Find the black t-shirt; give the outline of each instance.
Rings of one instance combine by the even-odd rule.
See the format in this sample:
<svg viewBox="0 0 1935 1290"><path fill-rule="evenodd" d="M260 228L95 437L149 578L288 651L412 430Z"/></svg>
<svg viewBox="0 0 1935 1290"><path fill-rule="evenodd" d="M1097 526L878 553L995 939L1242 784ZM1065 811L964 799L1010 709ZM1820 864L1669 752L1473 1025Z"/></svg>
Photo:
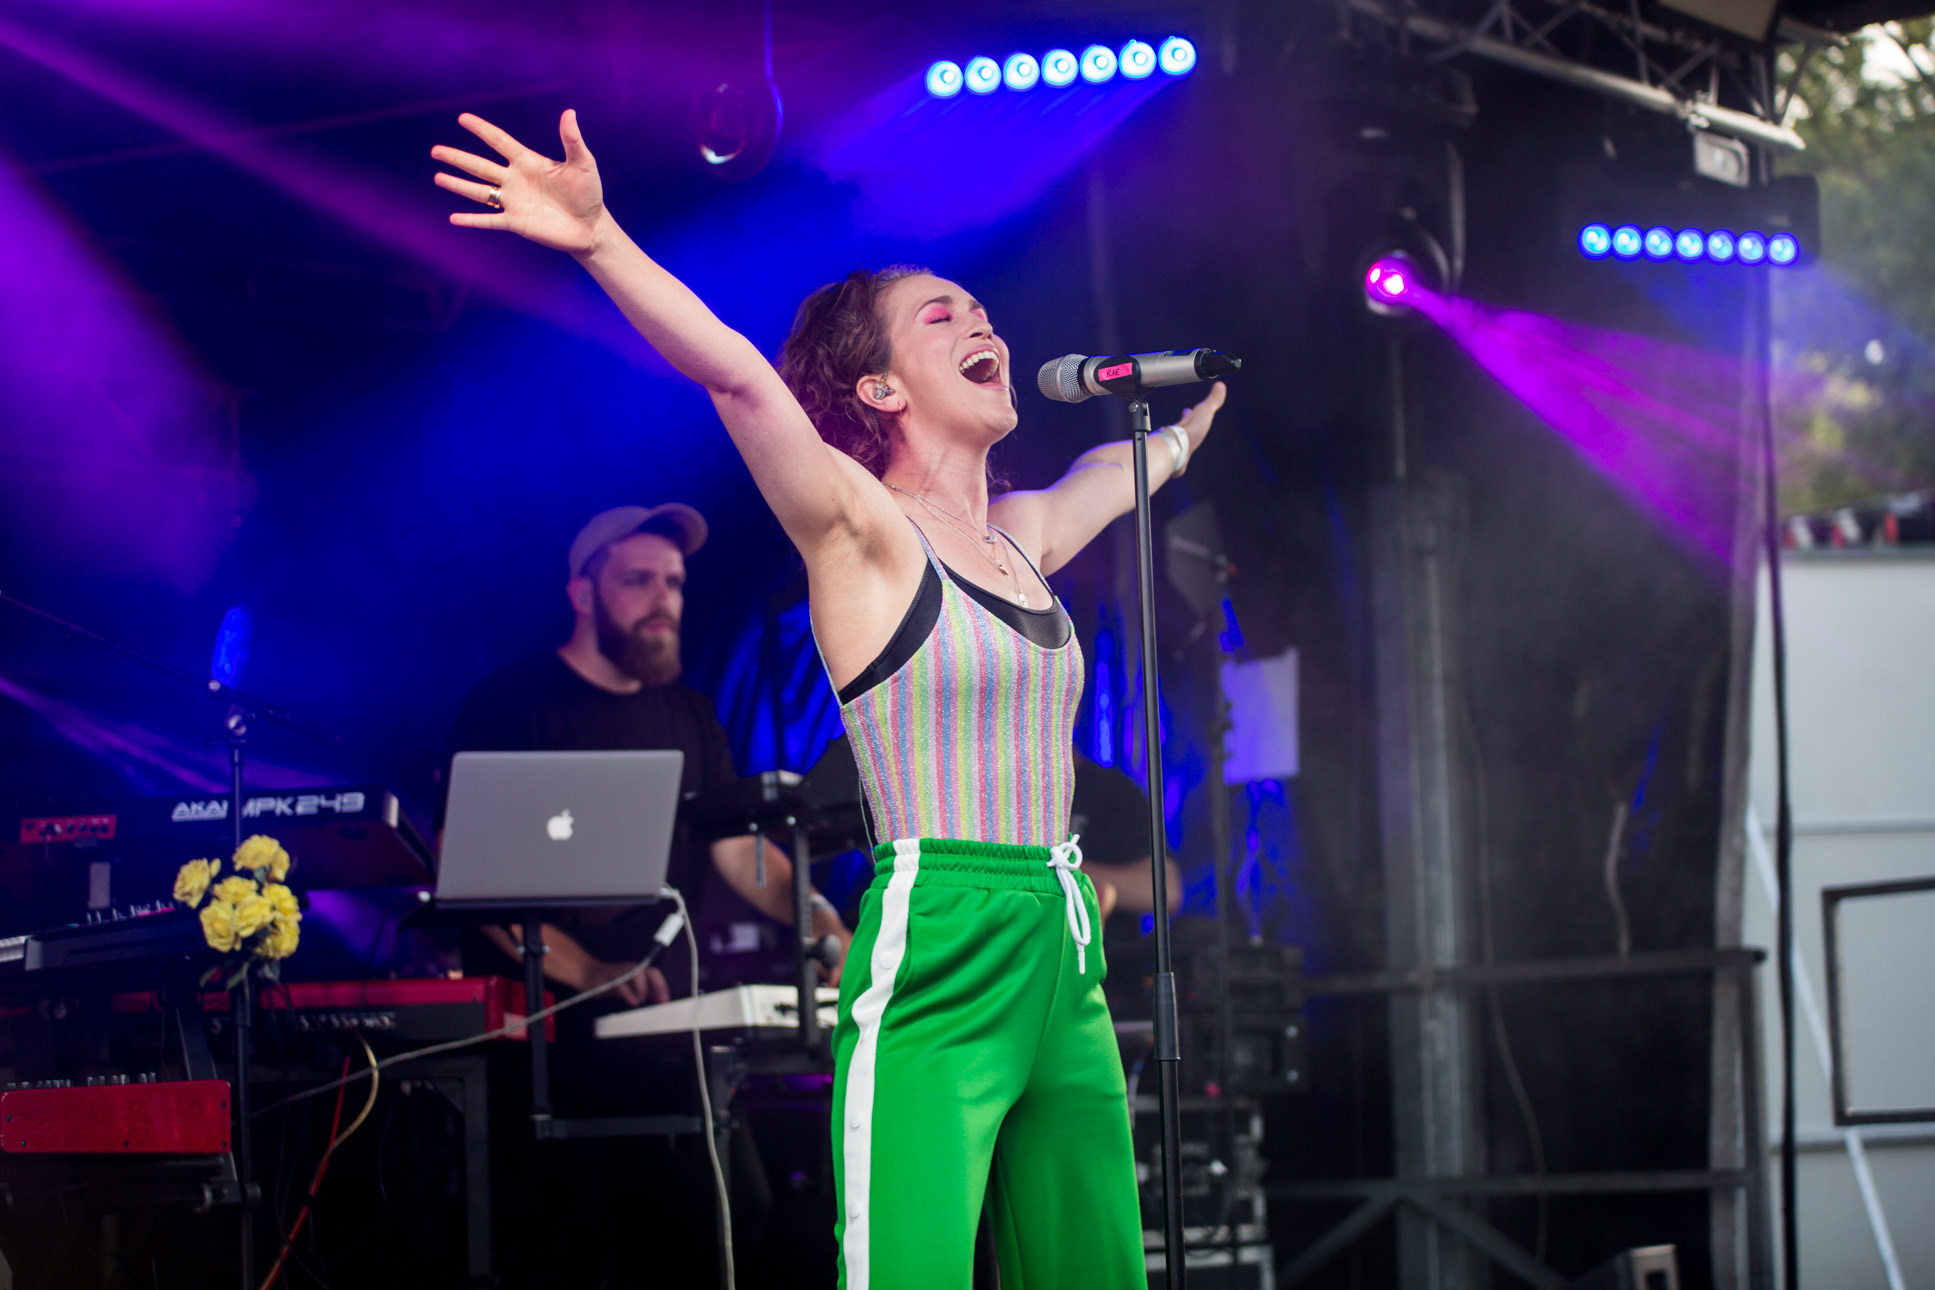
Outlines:
<svg viewBox="0 0 1935 1290"><path fill-rule="evenodd" d="M677 749L685 754L681 789L685 798L731 782L738 777L726 738L709 698L682 684L647 686L631 694L615 694L587 682L551 651L500 669L475 686L460 707L451 735L450 752L469 751L607 751ZM555 923L568 931L593 954L612 962L633 961L645 955L662 916L658 910L589 910L561 912ZM708 871L705 846L694 841L685 823L674 831L667 882L685 894L695 918ZM504 971L506 958L476 938L466 938L465 954L467 970ZM682 954L668 954L660 961L670 979L689 976L669 959L685 960ZM440 799L436 822L441 830L444 804Z"/></svg>
<svg viewBox="0 0 1935 1290"><path fill-rule="evenodd" d="M1101 767L1078 751L1074 754L1075 782L1071 807L1070 833L1080 834L1080 846L1086 861L1106 865L1149 865L1149 797L1130 776L1118 769Z"/></svg>

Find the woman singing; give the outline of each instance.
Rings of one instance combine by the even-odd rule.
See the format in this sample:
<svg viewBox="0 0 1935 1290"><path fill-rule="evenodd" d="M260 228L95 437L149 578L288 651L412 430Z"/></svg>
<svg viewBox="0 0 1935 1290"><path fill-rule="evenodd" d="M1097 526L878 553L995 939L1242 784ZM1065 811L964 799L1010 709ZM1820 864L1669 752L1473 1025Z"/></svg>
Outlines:
<svg viewBox="0 0 1935 1290"><path fill-rule="evenodd" d="M778 369L626 236L603 205L600 177L571 111L560 121L564 161L553 161L472 114L458 119L504 162L443 146L431 155L472 178L438 173L437 184L491 209L450 216L459 226L509 231L574 256L669 363L706 388L761 492L805 561L813 628L881 838L844 977L835 1040L834 1128L841 1283L852 1290L966 1290L983 1203L994 1229L1004 1290L1142 1287L1146 1281L1123 1073L1104 998L1095 894L1069 836L1072 727L1084 676L1070 621L1043 580L1134 504L1128 443L1093 448L1050 488L988 497L988 450L1017 426L1008 353L983 306L958 285L916 268L852 274L804 301ZM1185 467L1225 397L1218 383L1151 454L1152 485Z"/></svg>

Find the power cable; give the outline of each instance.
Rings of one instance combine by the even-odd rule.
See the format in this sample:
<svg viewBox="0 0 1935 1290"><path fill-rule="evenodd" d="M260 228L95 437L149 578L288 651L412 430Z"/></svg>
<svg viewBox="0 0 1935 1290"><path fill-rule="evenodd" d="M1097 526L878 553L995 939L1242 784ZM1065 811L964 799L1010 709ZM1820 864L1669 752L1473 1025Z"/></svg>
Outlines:
<svg viewBox="0 0 1935 1290"><path fill-rule="evenodd" d="M305 1201L283 1241L275 1262L258 1290L271 1290L286 1265L295 1241L311 1212L313 1205L334 1153L366 1120L375 1104L379 1090L378 1062L366 1038L359 1034L357 1038L369 1064L370 1086L365 1103L349 1127L337 1133L348 1083L340 1082L330 1128L330 1139L322 1154L310 1184ZM346 1072L349 1061L347 1056L344 1063Z"/></svg>
<svg viewBox="0 0 1935 1290"><path fill-rule="evenodd" d="M699 1008L700 991L698 954L695 935L691 926L683 896L675 889L668 889L685 923L690 957L693 1010L692 1041L704 1123L702 1131L714 1179L722 1236L725 1290L736 1290L736 1279L729 1195L717 1146L711 1098L704 1059ZM807 1007L817 1007L817 1000L805 999L799 1001L797 1014L803 1026ZM804 929L796 929L796 934L805 936Z"/></svg>
<svg viewBox="0 0 1935 1290"><path fill-rule="evenodd" d="M1620 958L1628 957L1631 949L1631 925L1619 883L1618 866L1629 815L1629 805L1622 799L1615 806L1613 821L1603 867L1604 884L1615 920L1617 953Z"/></svg>

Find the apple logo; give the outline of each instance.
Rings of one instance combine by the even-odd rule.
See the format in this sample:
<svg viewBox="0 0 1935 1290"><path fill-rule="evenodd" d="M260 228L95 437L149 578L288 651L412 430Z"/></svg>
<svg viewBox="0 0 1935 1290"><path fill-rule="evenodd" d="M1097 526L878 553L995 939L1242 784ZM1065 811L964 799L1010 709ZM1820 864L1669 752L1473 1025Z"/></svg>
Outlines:
<svg viewBox="0 0 1935 1290"><path fill-rule="evenodd" d="M574 821L568 809L546 820L546 830L550 839L556 841L569 840L572 836Z"/></svg>

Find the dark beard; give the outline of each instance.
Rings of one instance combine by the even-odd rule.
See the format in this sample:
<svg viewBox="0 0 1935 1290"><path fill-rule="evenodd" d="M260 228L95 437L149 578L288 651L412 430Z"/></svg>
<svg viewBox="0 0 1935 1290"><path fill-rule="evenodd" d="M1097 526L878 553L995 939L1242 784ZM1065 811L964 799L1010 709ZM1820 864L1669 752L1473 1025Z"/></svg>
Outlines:
<svg viewBox="0 0 1935 1290"><path fill-rule="evenodd" d="M599 651L617 668L648 686L666 685L677 679L682 670L676 620L664 615L648 615L627 631L610 615L601 597L594 594L594 618ZM643 629L655 622L670 623L673 629L669 632L649 632Z"/></svg>

